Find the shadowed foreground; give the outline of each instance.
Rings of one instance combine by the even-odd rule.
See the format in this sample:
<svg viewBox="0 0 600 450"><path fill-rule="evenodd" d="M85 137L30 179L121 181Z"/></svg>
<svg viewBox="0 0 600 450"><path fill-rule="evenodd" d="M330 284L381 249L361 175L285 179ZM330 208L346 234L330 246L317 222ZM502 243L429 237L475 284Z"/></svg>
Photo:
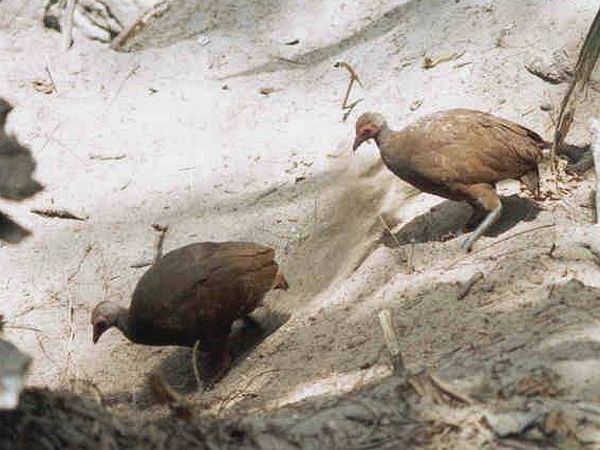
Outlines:
<svg viewBox="0 0 600 450"><path fill-rule="evenodd" d="M404 378L393 376L344 396L300 404L262 417L251 415L229 419L194 418L195 411L185 411L188 421L171 418L139 424L118 417L88 398L45 390L29 390L24 393L18 410L0 415L0 449L29 449L185 449L189 448L208 449L295 449L346 448L350 449L435 448L444 441L451 449L453 444L465 448L481 448L488 445L510 448L574 448L586 448L600 424L598 414L590 414L590 404L557 400L551 390L538 388L534 394L537 401L532 403L530 390L519 395L508 395L493 406L484 405L425 371Z"/></svg>

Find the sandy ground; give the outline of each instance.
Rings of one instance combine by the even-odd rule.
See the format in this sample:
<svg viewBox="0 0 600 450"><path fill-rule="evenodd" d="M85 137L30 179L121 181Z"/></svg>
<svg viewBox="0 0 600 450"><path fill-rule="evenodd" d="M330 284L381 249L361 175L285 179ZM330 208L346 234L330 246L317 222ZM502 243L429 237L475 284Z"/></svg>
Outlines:
<svg viewBox="0 0 600 450"><path fill-rule="evenodd" d="M590 252L564 256L551 254L551 246L574 227L591 223L590 181L563 183L564 199L533 205L514 182L501 187L507 197L503 219L468 258L462 256L456 239L442 242L444 234L460 227L470 210L411 189L383 169L373 145L352 156L353 122L359 112L377 109L397 128L426 113L452 107L474 107L518 121L550 138L551 114L540 109L542 103L557 108L566 85L551 85L528 73L524 64L564 50L571 61L596 11L597 3L535 0L514 2L454 1L330 1L258 1L233 9L234 1L206 11L199 2L174 2L173 11L139 38L140 51L120 54L79 35L72 50L63 53L61 36L41 27L39 2L1 0L0 7L0 94L18 105L8 127L31 148L38 162L37 177L47 188L30 201L18 204L2 203L1 208L34 234L20 244L0 246L2 312L8 319L7 335L35 358L30 384L98 391L109 407L135 417L160 415L165 409L154 405L146 387L146 373L158 369L201 410L222 414L271 408L315 395L339 393L389 373L376 316L381 307L393 310L409 368L433 367L474 395L513 395L523 377L549 373L558 393L566 397L600 401L600 364L597 358L600 279ZM196 392L189 349L136 347L114 331L93 346L88 314L95 303L108 298L125 304L142 271L130 265L152 256L152 223L170 224L166 250L194 241L245 239L273 245L292 288L269 295L267 310L257 314L272 334L262 340L239 332L236 366L211 393ZM332 67L337 60L351 61L365 85L352 95L363 100L345 123L340 108L348 73ZM42 218L30 213L31 208L63 208L89 218L83 222ZM462 301L455 298L460 285L480 270L485 276ZM58 91L48 95L35 91L32 81L49 79L49 71ZM457 56L430 69L422 68L423 56L439 58ZM583 143L587 138L581 120L572 139ZM381 217L395 230L397 243L382 226ZM286 311L292 317L274 332ZM593 105L599 95L592 90L587 101ZM258 92L262 87L275 88L268 96Z"/></svg>

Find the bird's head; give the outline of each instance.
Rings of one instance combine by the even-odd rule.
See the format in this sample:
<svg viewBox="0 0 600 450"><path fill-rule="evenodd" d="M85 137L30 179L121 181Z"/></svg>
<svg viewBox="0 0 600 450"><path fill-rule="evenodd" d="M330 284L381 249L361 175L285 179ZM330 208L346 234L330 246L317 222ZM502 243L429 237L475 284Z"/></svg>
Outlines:
<svg viewBox="0 0 600 450"><path fill-rule="evenodd" d="M94 344L98 341L102 334L112 327L116 325L117 323L121 308L114 303L108 301L104 301L97 304L94 308L91 315L91 324L93 328L93 335L92 339Z"/></svg>
<svg viewBox="0 0 600 450"><path fill-rule="evenodd" d="M380 132L386 128L387 124L385 119L381 114L372 112L365 112L356 120L356 134L353 146L353 151L356 151L361 144L370 139L376 139Z"/></svg>

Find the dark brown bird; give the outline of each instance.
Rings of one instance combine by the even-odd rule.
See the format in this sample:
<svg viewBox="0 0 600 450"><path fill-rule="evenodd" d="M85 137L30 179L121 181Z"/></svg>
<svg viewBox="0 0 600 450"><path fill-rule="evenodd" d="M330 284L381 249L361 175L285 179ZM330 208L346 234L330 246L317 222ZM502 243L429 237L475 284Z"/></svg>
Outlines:
<svg viewBox="0 0 600 450"><path fill-rule="evenodd" d="M542 158L542 149L548 145L537 133L510 121L479 111L464 109L453 109L432 114L422 118L399 131L392 131L381 114L369 112L362 114L356 122L356 136L353 147L355 151L365 140L374 139L379 149L384 163L394 174L422 191L457 201L467 201L475 210L465 226L474 232L462 243L463 250L470 251L474 243L501 215L502 206L494 185L503 179L522 179L535 196L539 197L539 178L538 163Z"/></svg>
<svg viewBox="0 0 600 450"><path fill-rule="evenodd" d="M262 303L265 294L272 289L288 289L287 283L274 260L274 249L256 244L244 242L205 242L191 244L167 253L141 277L133 293L129 310L110 302L101 302L92 310L93 342L97 342L102 334L112 327L117 327L129 340L140 344L161 346L165 345L192 346L198 341L202 356L201 365L202 377L209 387L225 374L230 364L228 341L232 323L237 319L244 318Z"/></svg>

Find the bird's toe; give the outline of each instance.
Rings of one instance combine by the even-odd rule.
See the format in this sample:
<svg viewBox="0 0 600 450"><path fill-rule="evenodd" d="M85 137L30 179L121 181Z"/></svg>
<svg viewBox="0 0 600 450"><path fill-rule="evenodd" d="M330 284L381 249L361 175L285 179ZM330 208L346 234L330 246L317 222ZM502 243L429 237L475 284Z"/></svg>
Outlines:
<svg viewBox="0 0 600 450"><path fill-rule="evenodd" d="M469 236L462 242L461 247L466 253L469 253L471 251L473 244L471 237L472 236Z"/></svg>

